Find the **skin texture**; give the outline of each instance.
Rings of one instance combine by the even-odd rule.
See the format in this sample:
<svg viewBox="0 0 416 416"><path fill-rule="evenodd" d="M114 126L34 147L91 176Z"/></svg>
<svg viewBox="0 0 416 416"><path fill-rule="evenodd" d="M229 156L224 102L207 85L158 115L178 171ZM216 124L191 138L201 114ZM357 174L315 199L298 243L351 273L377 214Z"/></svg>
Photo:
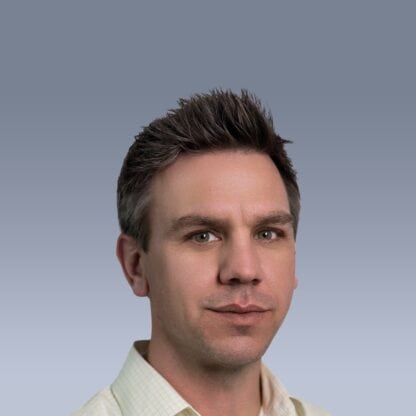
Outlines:
<svg viewBox="0 0 416 416"><path fill-rule="evenodd" d="M183 396L206 414L218 412L236 411L236 408L218 409L203 403L206 391L222 396L227 395L227 402L231 407L234 403L245 404L247 413L250 409L255 413L260 405L259 388L260 359L286 316L297 281L295 274L295 243L286 191L278 170L267 155L254 152L222 151L199 155L181 156L171 165L155 176L152 186L151 236L149 251L144 252L132 238L122 234L119 239L117 253L128 281L137 296L149 296L152 315L152 332L148 358L152 365L171 382ZM247 393L244 399L236 394Z"/></svg>

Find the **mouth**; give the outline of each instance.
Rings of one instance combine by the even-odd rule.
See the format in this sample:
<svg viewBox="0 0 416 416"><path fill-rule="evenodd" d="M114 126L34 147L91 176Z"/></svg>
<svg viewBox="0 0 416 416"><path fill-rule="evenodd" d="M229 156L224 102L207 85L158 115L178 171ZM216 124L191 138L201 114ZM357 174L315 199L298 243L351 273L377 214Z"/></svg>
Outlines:
<svg viewBox="0 0 416 416"><path fill-rule="evenodd" d="M234 325L243 326L251 326L259 324L266 315L271 310L257 305L250 305L230 304L222 306L213 308L209 308L208 310L214 313L217 318L220 318Z"/></svg>
<svg viewBox="0 0 416 416"><path fill-rule="evenodd" d="M230 304L222 306L212 308L208 308L214 312L223 313L247 314L250 313L260 313L265 312L269 309L254 304L244 305L233 303L234 304Z"/></svg>

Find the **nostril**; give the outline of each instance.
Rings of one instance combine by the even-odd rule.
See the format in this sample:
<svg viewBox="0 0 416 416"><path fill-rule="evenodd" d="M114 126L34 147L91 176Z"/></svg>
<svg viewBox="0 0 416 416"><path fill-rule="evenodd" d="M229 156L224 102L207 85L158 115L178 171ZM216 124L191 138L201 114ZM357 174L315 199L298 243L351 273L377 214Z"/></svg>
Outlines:
<svg viewBox="0 0 416 416"><path fill-rule="evenodd" d="M236 277L233 277L235 278L231 278L229 281L229 284L232 285L237 285L242 283L240 279Z"/></svg>
<svg viewBox="0 0 416 416"><path fill-rule="evenodd" d="M256 278L247 278L233 277L228 280L228 284L230 285L234 285L249 284L256 285L260 283L260 279Z"/></svg>

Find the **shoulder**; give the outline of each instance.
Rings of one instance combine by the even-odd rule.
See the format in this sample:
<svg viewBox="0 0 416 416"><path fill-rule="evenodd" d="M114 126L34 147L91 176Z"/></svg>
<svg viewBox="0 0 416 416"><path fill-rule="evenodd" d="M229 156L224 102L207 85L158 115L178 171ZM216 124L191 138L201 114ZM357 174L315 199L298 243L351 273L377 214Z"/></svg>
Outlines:
<svg viewBox="0 0 416 416"><path fill-rule="evenodd" d="M111 391L110 387L106 387L94 396L81 408L77 411L71 414L71 416L122 416L118 405Z"/></svg>
<svg viewBox="0 0 416 416"><path fill-rule="evenodd" d="M321 408L315 405L310 404L298 399L292 397L290 398L295 407L298 416L331 416L328 412Z"/></svg>

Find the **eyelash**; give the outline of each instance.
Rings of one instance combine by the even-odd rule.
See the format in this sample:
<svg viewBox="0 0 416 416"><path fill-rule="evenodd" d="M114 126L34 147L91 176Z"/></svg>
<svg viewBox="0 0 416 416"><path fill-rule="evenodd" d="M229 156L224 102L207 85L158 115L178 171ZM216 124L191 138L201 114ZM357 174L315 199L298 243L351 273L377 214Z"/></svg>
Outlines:
<svg viewBox="0 0 416 416"><path fill-rule="evenodd" d="M208 230L201 230L199 231L193 232L186 236L186 240L191 240L199 244L203 244L212 242L220 239L215 232ZM255 234L255 238L261 240L268 242L272 242L280 239L285 237L286 234L284 230L280 229L272 228L267 228L259 230ZM202 234L209 234L215 237L215 239L208 241L197 241L196 238ZM274 233L275 237L269 239L258 237L263 233L267 232Z"/></svg>
<svg viewBox="0 0 416 416"><path fill-rule="evenodd" d="M204 234L209 234L215 237L215 238L213 241L215 241L219 239L214 232L207 230L204 230L200 231L194 232L187 236L187 240L188 239L200 244L208 243L213 242L211 241L198 241L197 242L196 237L201 235Z"/></svg>
<svg viewBox="0 0 416 416"><path fill-rule="evenodd" d="M272 228L267 228L261 230L256 233L257 238L260 239L267 241L275 241L282 238L286 235L284 231L280 229ZM274 233L276 237L268 239L267 238L261 239L263 238L259 238L259 235L267 232Z"/></svg>

